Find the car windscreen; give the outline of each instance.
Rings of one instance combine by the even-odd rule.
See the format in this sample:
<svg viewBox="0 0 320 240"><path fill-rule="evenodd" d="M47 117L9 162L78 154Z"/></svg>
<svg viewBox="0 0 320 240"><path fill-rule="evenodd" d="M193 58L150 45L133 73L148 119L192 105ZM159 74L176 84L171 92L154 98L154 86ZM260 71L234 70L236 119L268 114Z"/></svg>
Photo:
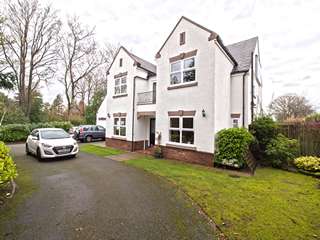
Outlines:
<svg viewBox="0 0 320 240"><path fill-rule="evenodd" d="M59 139L70 138L70 135L68 134L63 130L43 130L39 133L41 134L41 138L44 139Z"/></svg>

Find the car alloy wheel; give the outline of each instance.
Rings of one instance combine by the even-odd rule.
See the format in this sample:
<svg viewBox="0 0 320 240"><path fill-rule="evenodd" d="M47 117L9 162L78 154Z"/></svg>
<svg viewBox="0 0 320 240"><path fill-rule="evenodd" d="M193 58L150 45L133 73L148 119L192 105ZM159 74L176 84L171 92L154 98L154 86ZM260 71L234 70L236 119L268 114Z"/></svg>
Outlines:
<svg viewBox="0 0 320 240"><path fill-rule="evenodd" d="M86 142L91 142L92 141L92 137L91 136L87 136L86 138Z"/></svg>

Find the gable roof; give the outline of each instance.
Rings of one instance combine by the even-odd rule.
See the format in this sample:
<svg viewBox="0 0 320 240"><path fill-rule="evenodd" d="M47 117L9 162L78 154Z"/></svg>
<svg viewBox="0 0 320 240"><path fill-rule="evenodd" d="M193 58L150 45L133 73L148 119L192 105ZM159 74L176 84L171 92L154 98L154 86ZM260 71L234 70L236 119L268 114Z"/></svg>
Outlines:
<svg viewBox="0 0 320 240"><path fill-rule="evenodd" d="M251 63L251 56L252 52L254 52L256 45L258 41L258 37L254 37L252 38L235 43L226 46L229 51L233 56L236 60L238 64L239 65L235 66L232 72L233 73L248 71L250 69Z"/></svg>
<svg viewBox="0 0 320 240"><path fill-rule="evenodd" d="M139 57L128 51L125 47L121 46L120 47L114 57L107 71L108 74L109 72L109 71L115 60L121 49L125 51L132 59L134 62L134 64L141 68L145 70L151 75L156 75L156 66L153 64Z"/></svg>
<svg viewBox="0 0 320 240"><path fill-rule="evenodd" d="M151 73L157 74L156 73L156 66L148 61L145 60L137 56L132 53L130 53L131 57L133 57L138 64L138 66L150 72Z"/></svg>
<svg viewBox="0 0 320 240"><path fill-rule="evenodd" d="M229 51L225 46L222 41L221 37L215 32L199 24L184 16L182 16L177 23L165 41L161 47L158 51L156 55L156 58L160 57L161 55L160 53L163 48L175 30L180 23L183 19L200 28L209 33L208 41L214 40L218 40L217 41L226 53L230 58L234 65L237 65L237 61L235 59Z"/></svg>

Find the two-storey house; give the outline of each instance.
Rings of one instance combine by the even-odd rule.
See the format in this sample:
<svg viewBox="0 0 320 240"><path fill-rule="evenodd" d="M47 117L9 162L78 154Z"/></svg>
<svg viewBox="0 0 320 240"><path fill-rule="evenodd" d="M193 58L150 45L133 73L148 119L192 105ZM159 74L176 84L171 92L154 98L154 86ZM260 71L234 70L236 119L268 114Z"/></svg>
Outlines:
<svg viewBox="0 0 320 240"><path fill-rule="evenodd" d="M254 116L260 113L262 109L262 83L260 71L260 57L257 37L225 46L218 34L186 18L182 16L159 50L156 55L156 66L138 57L121 47L109 69L108 82L108 93L104 102L106 111L106 145L131 150L143 149L155 144L161 147L165 157L190 162L194 162L206 165L211 165L214 152L215 136L218 131L224 128L237 127L248 127Z"/></svg>

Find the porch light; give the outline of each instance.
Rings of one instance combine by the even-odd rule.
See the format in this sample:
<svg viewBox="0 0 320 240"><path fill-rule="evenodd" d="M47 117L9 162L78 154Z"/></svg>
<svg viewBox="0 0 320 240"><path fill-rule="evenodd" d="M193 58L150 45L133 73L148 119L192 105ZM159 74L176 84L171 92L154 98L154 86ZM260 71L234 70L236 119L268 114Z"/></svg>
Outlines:
<svg viewBox="0 0 320 240"><path fill-rule="evenodd" d="M111 117L109 112L108 114L107 112L107 117L110 118Z"/></svg>
<svg viewBox="0 0 320 240"><path fill-rule="evenodd" d="M204 109L202 111L202 116L205 117L206 117L206 113Z"/></svg>

